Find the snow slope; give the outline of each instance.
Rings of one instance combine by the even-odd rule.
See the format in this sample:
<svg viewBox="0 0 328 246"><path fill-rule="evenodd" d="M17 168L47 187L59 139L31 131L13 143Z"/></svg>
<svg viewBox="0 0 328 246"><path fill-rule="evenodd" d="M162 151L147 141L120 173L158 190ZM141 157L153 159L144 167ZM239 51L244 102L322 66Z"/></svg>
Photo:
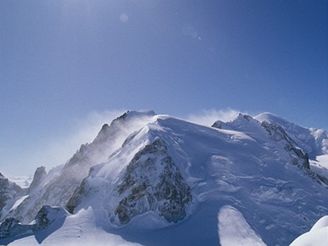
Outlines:
<svg viewBox="0 0 328 246"><path fill-rule="evenodd" d="M62 206L64 207L72 195L75 190L80 184L83 178L88 175L90 167L106 160L116 149L120 147L129 134L139 128L152 118L155 112L132 112L126 113L114 120L110 125L104 124L101 130L92 143L88 144L83 144L80 148L66 164L53 169L42 180L44 181L38 184L24 201L14 210L9 213L6 217L14 217L25 223L31 222L43 205Z"/></svg>
<svg viewBox="0 0 328 246"><path fill-rule="evenodd" d="M308 153L308 154L311 159L315 159L319 155L328 154L328 132L322 129L308 128L303 127L288 121L282 118L270 113L262 113L253 117L260 121L266 121L270 123L274 123L282 126L289 135L304 151Z"/></svg>
<svg viewBox="0 0 328 246"><path fill-rule="evenodd" d="M91 209L86 210L82 210L77 214L67 217L61 228L56 231L57 232L51 234L42 241L42 245L50 245L54 246L59 245L68 246L81 245L92 246L96 245L103 246L136 246L140 244L135 243L131 243L125 240L121 237L117 235L108 233L103 230L96 225L94 220L94 216ZM15 241L10 244L14 246L39 245L39 243L34 234L29 236Z"/></svg>
<svg viewBox="0 0 328 246"><path fill-rule="evenodd" d="M237 245L250 246L262 246L266 245L262 240L253 230L239 211L234 208L230 206L224 206L220 211L218 215L218 223L220 242L221 246L233 246Z"/></svg>
<svg viewBox="0 0 328 246"><path fill-rule="evenodd" d="M105 125L92 143L81 148L73 158L57 170L50 172L43 183L10 214L23 219L23 223L31 222L37 213L36 208L46 204L64 207L74 214L67 216L62 226L44 238L43 242L63 242L65 237L72 242L80 237L91 243L92 234L96 234L98 240L116 240L120 243L135 243L143 245L219 245L228 245L233 242L253 243L261 245L287 245L299 235L305 232L319 218L328 213L328 191L323 181L313 172L306 153L299 144L295 134L290 136L288 129L274 123L265 122L246 115L239 115L234 121L218 124L214 127L206 127L168 116L145 113L130 112L120 117L109 126ZM36 233L14 242L26 243L34 238ZM77 224L86 224L81 233L78 233ZM231 232L233 226L238 229L233 238ZM81 172L76 176L73 170ZM231 218L231 224L227 218Z"/></svg>
<svg viewBox="0 0 328 246"><path fill-rule="evenodd" d="M327 178L328 178L328 154L324 154L326 155L321 155L316 157L316 160L311 160L310 165L311 165L311 169L315 172Z"/></svg>
<svg viewBox="0 0 328 246"><path fill-rule="evenodd" d="M326 211L325 204L327 200L322 198L322 194L313 191L318 189L326 195L328 191L305 173L299 166L295 165L295 159L302 165L303 159L293 155L282 147L280 141L269 140L267 131L259 126L251 123L248 127L248 131L227 130L204 127L167 116L156 116L152 121L130 136L118 151L111 156L108 161L93 167L89 175L84 181L78 193L77 201L74 205L74 213L91 205L100 223L108 232L129 230L128 239L148 245L177 245L181 240L188 241L190 245L198 245L202 243L212 245L218 243L218 237L216 229L217 223L216 218L221 206L232 205L242 212L251 226L262 235L263 241L284 245L306 228L306 224L317 219L318 215ZM184 180L192 190L192 200L184 207L186 214L177 225L165 219L157 208L158 204L153 205L149 200L156 185L153 181L142 190L133 182L148 182L139 178L132 181L127 193L119 194L117 187L124 183L125 177L131 177L135 178L142 167L140 163L140 170L131 168L132 172L127 176L127 171L134 163L135 156L142 155L140 159L149 160L150 153L144 152L158 139L162 140L167 146L167 154L173 161ZM165 228L165 233L169 233L174 235L173 231L179 228L181 233L172 237L167 242L161 233L149 235L149 228ZM194 225L200 225L207 229L206 236L202 236L198 233L186 234L181 231L195 231ZM129 216L129 224L124 226L125 222L120 220L121 207L125 208L122 217ZM159 172L157 160L150 166ZM215 218L201 221L204 216ZM145 233L137 233L142 227ZM201 210L202 206L206 206L207 210ZM139 191L133 194L133 189ZM306 185L307 192L303 192ZM309 208L312 212L308 213Z"/></svg>
<svg viewBox="0 0 328 246"><path fill-rule="evenodd" d="M310 231L303 234L296 239L291 243L291 246L326 246L328 241L328 216L324 216L317 221Z"/></svg>

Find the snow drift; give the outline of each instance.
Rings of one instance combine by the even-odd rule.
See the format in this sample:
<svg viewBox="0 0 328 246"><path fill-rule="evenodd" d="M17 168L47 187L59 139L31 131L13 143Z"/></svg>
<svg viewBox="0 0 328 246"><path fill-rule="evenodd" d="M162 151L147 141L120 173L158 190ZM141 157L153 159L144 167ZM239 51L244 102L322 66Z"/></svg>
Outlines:
<svg viewBox="0 0 328 246"><path fill-rule="evenodd" d="M17 245L44 243L49 245L59 242L73 243L85 238L88 243L94 235L100 235L96 243L101 245L100 238L119 244L164 245L209 245L230 245L236 243L259 245L287 245L304 232L319 218L328 213L328 203L327 176L313 167L317 156L325 154L326 132L300 127L270 114L264 114L254 117L241 114L235 119L229 122L215 122L212 127L203 126L165 115L157 115L152 112L127 112L113 121L110 125L105 124L93 142L82 146L78 152L64 165L54 169L45 175L40 171L42 178L31 188L27 197L1 219L8 224L12 220L16 226L28 228L43 210L51 210L49 206L63 209L57 227L47 225L42 229L49 232L40 237L34 227L24 234L20 240L15 240L18 234L9 225L1 232L8 231L7 236L0 236L0 242L9 241ZM237 231L232 233L234 227Z"/></svg>

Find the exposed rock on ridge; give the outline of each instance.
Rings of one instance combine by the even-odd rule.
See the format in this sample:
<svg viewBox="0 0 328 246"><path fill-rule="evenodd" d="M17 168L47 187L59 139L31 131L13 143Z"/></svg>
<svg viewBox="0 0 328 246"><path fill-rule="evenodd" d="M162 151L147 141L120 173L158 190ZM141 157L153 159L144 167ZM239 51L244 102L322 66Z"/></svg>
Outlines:
<svg viewBox="0 0 328 246"><path fill-rule="evenodd" d="M117 186L117 192L122 198L116 208L114 213L121 224L126 224L134 217L147 211L155 211L169 222L177 222L185 218L187 206L192 200L191 189L184 180L179 170L172 159L168 154L166 145L162 140L157 139L152 143L145 146L145 148L137 153L128 166L122 179Z"/></svg>

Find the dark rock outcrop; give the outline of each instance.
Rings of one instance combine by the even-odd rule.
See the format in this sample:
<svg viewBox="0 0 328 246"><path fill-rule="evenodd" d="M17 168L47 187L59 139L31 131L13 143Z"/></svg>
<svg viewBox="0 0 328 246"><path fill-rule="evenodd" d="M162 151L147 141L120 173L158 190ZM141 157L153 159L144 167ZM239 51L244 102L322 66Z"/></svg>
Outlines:
<svg viewBox="0 0 328 246"><path fill-rule="evenodd" d="M192 200L191 189L183 178L178 168L175 164L173 160L168 154L166 145L162 140L156 139L153 143L146 145L142 150L138 152L127 167L123 177L117 186L117 193L121 198L114 212L116 218L120 224L126 224L134 217L149 211L154 211L164 218L169 222L177 222L185 218L187 206Z"/></svg>
<svg viewBox="0 0 328 246"><path fill-rule="evenodd" d="M26 236L34 235L37 241L40 243L48 236L53 232L58 229L62 226L68 214L65 209L59 207L43 206L35 218L35 223L31 224L21 224L18 219L12 218L7 218L0 226L0 245L6 245L13 241Z"/></svg>
<svg viewBox="0 0 328 246"><path fill-rule="evenodd" d="M74 213L76 208L84 197L88 195L89 191L88 186L87 179L84 179L79 187L76 188L73 194L69 200L68 201L65 207L66 207L67 211L73 214Z"/></svg>
<svg viewBox="0 0 328 246"><path fill-rule="evenodd" d="M6 178L0 173L0 219L2 216L2 210L8 203L13 202L14 202L15 199L25 191L21 188L21 187L10 181Z"/></svg>
<svg viewBox="0 0 328 246"><path fill-rule="evenodd" d="M293 160L293 164L294 164L302 168L309 169L310 169L308 154L306 153L300 148L297 145L288 135L284 129L281 126L263 121L261 125L275 141L284 141L285 145L284 144L284 149L289 153Z"/></svg>
<svg viewBox="0 0 328 246"><path fill-rule="evenodd" d="M3 238L10 237L13 232L14 228L18 225L19 221L17 219L11 218L7 218L0 226L0 239Z"/></svg>
<svg viewBox="0 0 328 246"><path fill-rule="evenodd" d="M35 218L35 223L34 230L44 229L44 228L48 227L59 220L60 219L66 218L66 217L68 214L64 208L60 207L43 206L40 210Z"/></svg>

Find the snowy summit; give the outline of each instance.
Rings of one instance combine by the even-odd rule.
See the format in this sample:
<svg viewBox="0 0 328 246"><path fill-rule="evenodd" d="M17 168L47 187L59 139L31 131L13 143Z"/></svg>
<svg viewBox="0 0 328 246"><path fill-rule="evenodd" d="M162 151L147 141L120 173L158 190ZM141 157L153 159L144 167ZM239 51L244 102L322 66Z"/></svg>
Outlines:
<svg viewBox="0 0 328 246"><path fill-rule="evenodd" d="M269 113L264 113L254 116L240 114L231 121L225 122L218 120L210 126L201 125L166 115L158 115L152 111L146 112L128 111L111 122L105 123L98 134L91 143L82 144L80 148L65 164L47 171L45 167L38 168L29 187L22 188L0 174L0 245L127 245L162 246L187 245L250 245L318 245L327 233L328 197L328 132L322 129L306 128Z"/></svg>

